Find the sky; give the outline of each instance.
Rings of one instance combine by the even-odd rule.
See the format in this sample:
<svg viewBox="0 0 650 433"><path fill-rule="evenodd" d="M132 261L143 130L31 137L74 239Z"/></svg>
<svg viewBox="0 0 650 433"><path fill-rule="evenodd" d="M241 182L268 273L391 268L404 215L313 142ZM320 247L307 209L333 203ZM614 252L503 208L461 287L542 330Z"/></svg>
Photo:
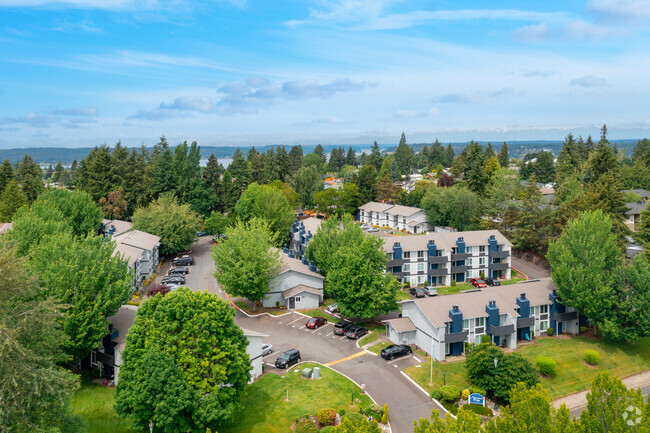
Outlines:
<svg viewBox="0 0 650 433"><path fill-rule="evenodd" d="M164 134L170 143L195 140L201 145L332 144L397 143L403 131L408 142L487 140L561 140L569 133L598 136L599 127L607 123L611 139L650 137L650 0L527 1L259 0L0 0L0 148L31 147L84 147L121 142L127 146L152 145Z"/></svg>

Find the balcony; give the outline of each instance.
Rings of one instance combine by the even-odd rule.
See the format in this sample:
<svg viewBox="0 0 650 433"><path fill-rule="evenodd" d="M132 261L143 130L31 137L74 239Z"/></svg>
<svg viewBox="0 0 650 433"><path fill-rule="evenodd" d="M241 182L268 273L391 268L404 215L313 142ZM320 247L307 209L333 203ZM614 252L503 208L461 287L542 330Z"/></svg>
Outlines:
<svg viewBox="0 0 650 433"><path fill-rule="evenodd" d="M553 320L560 322L573 320L577 320L578 318L578 313L575 311L571 312L565 312L563 313L553 312L552 315Z"/></svg>
<svg viewBox="0 0 650 433"><path fill-rule="evenodd" d="M503 251L491 251L490 253L490 257L495 258L506 258L510 256L510 251L505 251L501 250Z"/></svg>
<svg viewBox="0 0 650 433"><path fill-rule="evenodd" d="M429 270L429 275L434 276L444 276L448 275L448 269L446 268L439 268L437 269L433 269Z"/></svg>
<svg viewBox="0 0 650 433"><path fill-rule="evenodd" d="M451 271L451 273L455 274L458 273L464 273L470 268L467 266L452 266Z"/></svg>
<svg viewBox="0 0 650 433"><path fill-rule="evenodd" d="M449 259L448 256L429 256L428 261L431 264L436 264L447 263Z"/></svg>
<svg viewBox="0 0 650 433"><path fill-rule="evenodd" d="M509 264L507 263L494 263L492 264L491 265L491 269L494 270L501 271L508 270L509 268Z"/></svg>
<svg viewBox="0 0 650 433"><path fill-rule="evenodd" d="M535 321L534 317L530 317L526 318L518 318L517 321L517 329L526 328L533 326Z"/></svg>
<svg viewBox="0 0 650 433"><path fill-rule="evenodd" d="M397 266L401 266L407 261L404 259L392 259L387 262L387 267L391 267L390 268Z"/></svg>
<svg viewBox="0 0 650 433"><path fill-rule="evenodd" d="M460 260L464 260L471 256L471 254L469 253L452 253L451 256L451 260L454 261Z"/></svg>
<svg viewBox="0 0 650 433"><path fill-rule="evenodd" d="M490 335L495 336L502 336L511 334L515 332L515 329L513 324L509 324L511 325L495 326L490 326L488 332Z"/></svg>
<svg viewBox="0 0 650 433"><path fill-rule="evenodd" d="M454 343L462 342L466 341L468 335L468 331L461 331L463 332L447 333L445 335L445 343L449 344Z"/></svg>

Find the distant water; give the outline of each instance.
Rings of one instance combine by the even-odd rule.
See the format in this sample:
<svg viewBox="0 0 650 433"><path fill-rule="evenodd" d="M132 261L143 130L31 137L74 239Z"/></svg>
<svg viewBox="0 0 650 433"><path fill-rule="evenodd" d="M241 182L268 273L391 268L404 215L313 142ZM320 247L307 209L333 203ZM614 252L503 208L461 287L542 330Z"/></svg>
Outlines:
<svg viewBox="0 0 650 433"><path fill-rule="evenodd" d="M227 168L233 160L232 158L218 158L218 162L224 166L224 168ZM207 166L208 159L206 158L205 158L200 160L200 166L203 167Z"/></svg>

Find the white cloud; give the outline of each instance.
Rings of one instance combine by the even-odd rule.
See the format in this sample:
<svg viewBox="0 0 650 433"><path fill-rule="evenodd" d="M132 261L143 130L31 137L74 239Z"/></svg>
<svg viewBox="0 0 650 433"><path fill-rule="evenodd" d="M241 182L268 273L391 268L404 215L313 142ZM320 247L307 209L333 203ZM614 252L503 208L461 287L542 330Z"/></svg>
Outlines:
<svg viewBox="0 0 650 433"><path fill-rule="evenodd" d="M587 40L598 41L610 37L619 37L625 34L623 29L618 28L603 24L595 24L579 19L561 23L557 23L550 25L546 22L526 26L513 30L510 34L513 38L529 42L541 42L549 40Z"/></svg>
<svg viewBox="0 0 650 433"><path fill-rule="evenodd" d="M434 107L427 110L422 111L418 110L399 110L395 113L394 117L397 119L411 119L429 117L437 116L441 113L440 109Z"/></svg>
<svg viewBox="0 0 650 433"><path fill-rule="evenodd" d="M90 106L80 108L73 108L53 109L49 111L49 114L59 115L66 116L98 116L98 108Z"/></svg>
<svg viewBox="0 0 650 433"><path fill-rule="evenodd" d="M647 20L650 19L650 1L646 0L591 0L588 5L588 9L605 19L609 20L628 21L638 21L647 24Z"/></svg>
<svg viewBox="0 0 650 433"><path fill-rule="evenodd" d="M509 86L492 92L478 91L468 91L451 93L441 96L437 101L444 103L469 104L479 104L491 102L497 99L503 98L515 95L515 90Z"/></svg>
<svg viewBox="0 0 650 433"><path fill-rule="evenodd" d="M605 78L602 78L590 75L585 76L581 77L571 80L569 83L570 86L576 86L585 88L606 87L610 86L608 82Z"/></svg>

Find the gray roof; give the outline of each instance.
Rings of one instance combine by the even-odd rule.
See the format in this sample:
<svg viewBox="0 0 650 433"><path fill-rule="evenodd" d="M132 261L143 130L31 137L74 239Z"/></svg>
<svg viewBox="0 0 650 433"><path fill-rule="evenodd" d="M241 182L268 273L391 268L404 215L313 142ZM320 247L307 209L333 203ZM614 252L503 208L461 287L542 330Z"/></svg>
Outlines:
<svg viewBox="0 0 650 433"><path fill-rule="evenodd" d="M136 230L132 230L132 231L124 233L118 236L113 237L116 243L121 244L119 243L146 250L153 250L161 242L159 237L142 231Z"/></svg>
<svg viewBox="0 0 650 433"><path fill-rule="evenodd" d="M143 251L142 249L138 248L125 244L117 243L112 255L114 256L119 254L119 255L127 260L129 265L132 266L136 261L142 257Z"/></svg>
<svg viewBox="0 0 650 433"><path fill-rule="evenodd" d="M306 231L311 233L314 234L316 233L320 225L323 221L323 219L316 218L312 217L308 217L300 222L304 225Z"/></svg>
<svg viewBox="0 0 650 433"><path fill-rule="evenodd" d="M627 190L622 190L623 193L628 193L632 192L638 195L643 198L648 199L646 198L650 197L650 191L649 191L642 189L625 189Z"/></svg>
<svg viewBox="0 0 650 433"><path fill-rule="evenodd" d="M410 318L398 318L396 319L387 320L386 322L390 323L396 331L400 333L403 332L415 331L417 329L413 323Z"/></svg>
<svg viewBox="0 0 650 433"><path fill-rule="evenodd" d="M137 311L137 307L132 305L123 305L118 310L115 315L109 317L109 322L113 325L113 329L118 331L118 337L114 340L117 344L117 348L124 349L126 336L131 326L133 325Z"/></svg>
<svg viewBox="0 0 650 433"><path fill-rule="evenodd" d="M487 317L486 307L490 301L495 301L500 314L508 314L513 317L520 317L516 310L518 306L516 299L524 292L531 306L551 304L549 296L555 286L550 277L516 284L485 288L481 290L429 298L411 300L403 303L414 302L419 308L436 327L444 327L446 322L450 322L449 312L455 305L459 306L464 318Z"/></svg>
<svg viewBox="0 0 650 433"><path fill-rule="evenodd" d="M287 255L281 252L280 253L280 258L284 265L279 271L279 274L286 273L284 272L292 271L307 275L309 275L320 278L321 278L322 280L323 276L309 269L309 266L304 264L301 260L295 258L291 258Z"/></svg>
<svg viewBox="0 0 650 433"><path fill-rule="evenodd" d="M407 217L411 216L419 212L424 212L424 210L419 208L403 206L401 205L396 205L385 212L387 212L391 214L396 215Z"/></svg>
<svg viewBox="0 0 650 433"><path fill-rule="evenodd" d="M638 215L647 208L647 203L643 202L629 202L631 203L626 203L626 207L627 206L629 210L625 212L625 215Z"/></svg>
<svg viewBox="0 0 650 433"><path fill-rule="evenodd" d="M287 299L293 296L298 295L304 292L312 293L323 297L323 290L300 284L284 292L283 293L283 299Z"/></svg>
<svg viewBox="0 0 650 433"><path fill-rule="evenodd" d="M441 233L430 233L423 235L389 236L384 236L384 250L387 252L392 252L394 243L399 242L403 251L423 251L427 249L427 245L430 240L434 241L438 249L449 251L456 246L456 241L460 236L464 239L466 246L470 246L487 245L489 237L494 235L498 244L512 246L511 242L497 230L481 230L479 231L451 232Z"/></svg>
<svg viewBox="0 0 650 433"><path fill-rule="evenodd" d="M114 237L127 232L132 229L132 223L126 221L118 220L109 220L105 219L101 221L104 227L102 232L107 235L112 225L115 229L115 232L111 235Z"/></svg>
<svg viewBox="0 0 650 433"><path fill-rule="evenodd" d="M394 207L394 205L375 202L369 202L358 208L361 210L379 212L384 212L389 209L393 207Z"/></svg>

